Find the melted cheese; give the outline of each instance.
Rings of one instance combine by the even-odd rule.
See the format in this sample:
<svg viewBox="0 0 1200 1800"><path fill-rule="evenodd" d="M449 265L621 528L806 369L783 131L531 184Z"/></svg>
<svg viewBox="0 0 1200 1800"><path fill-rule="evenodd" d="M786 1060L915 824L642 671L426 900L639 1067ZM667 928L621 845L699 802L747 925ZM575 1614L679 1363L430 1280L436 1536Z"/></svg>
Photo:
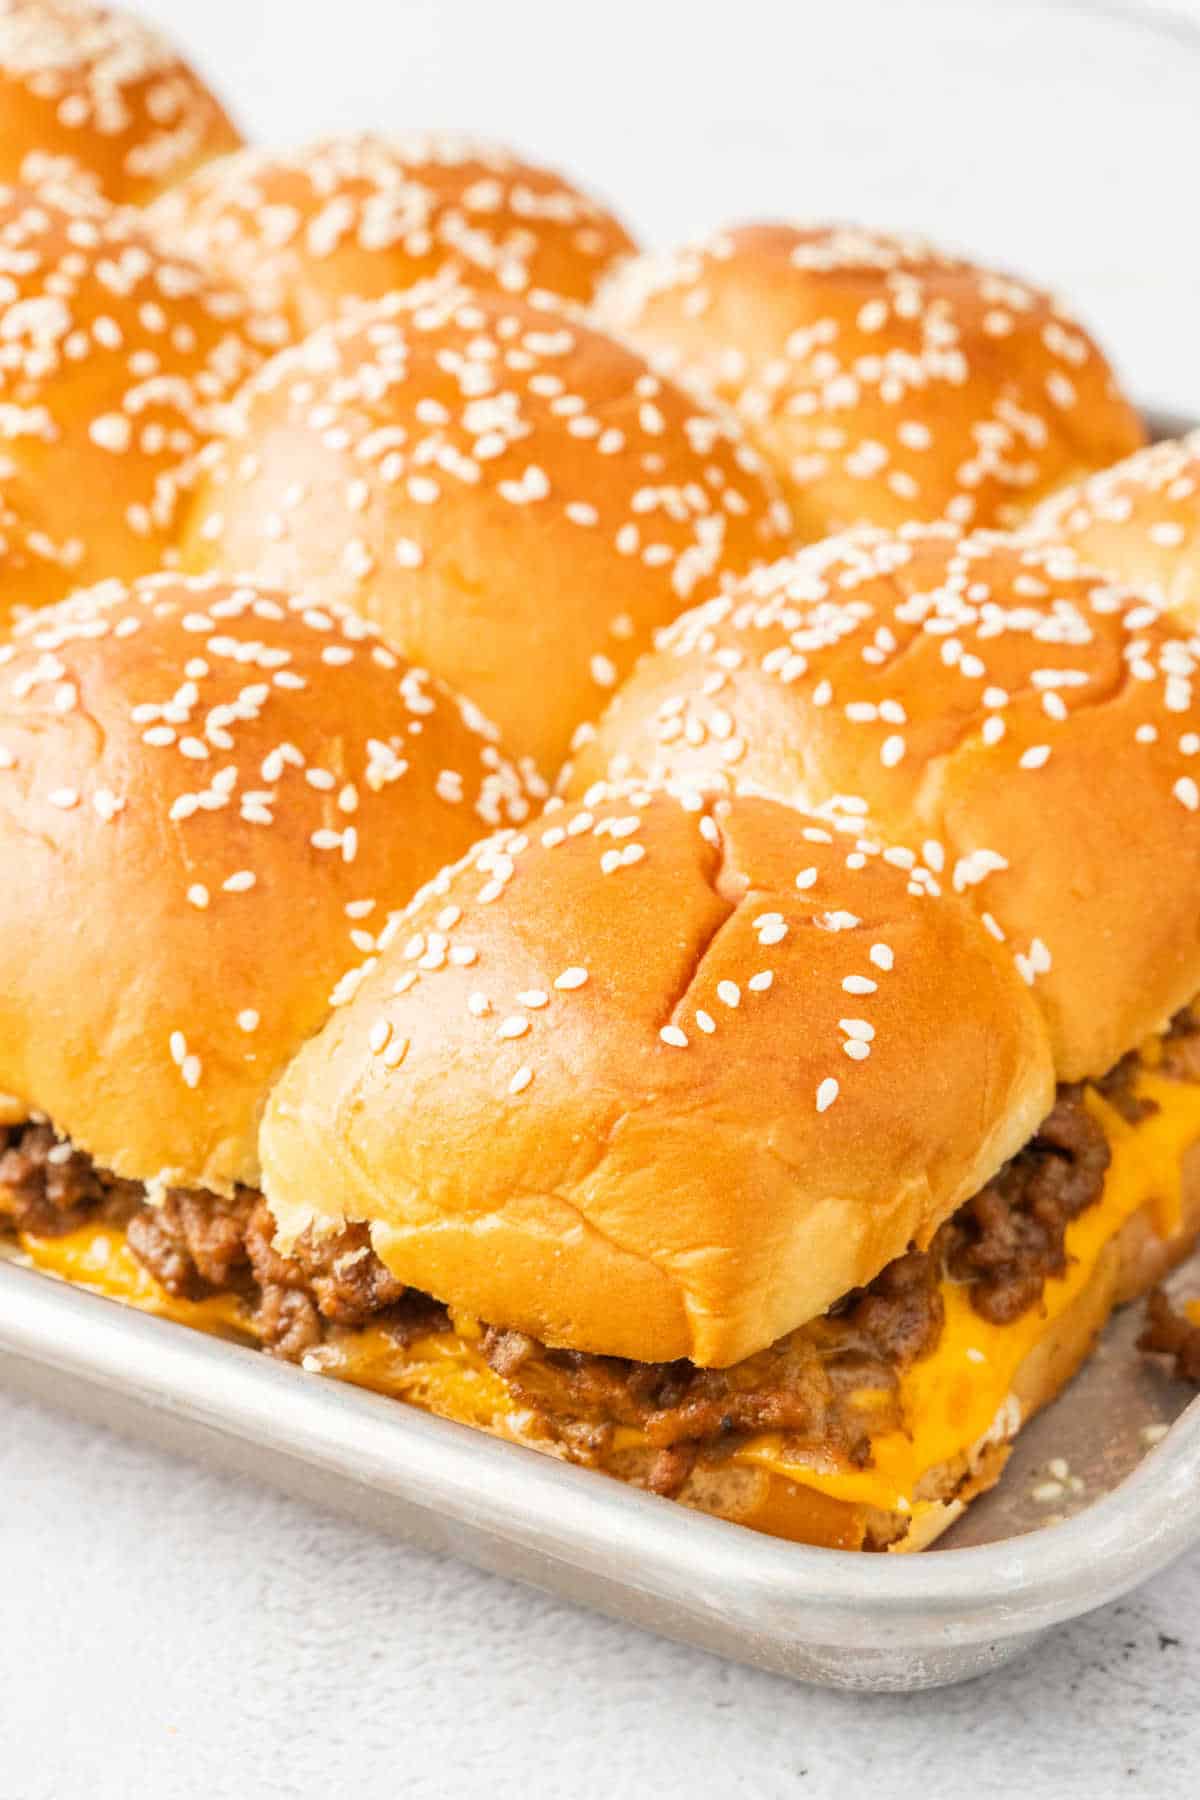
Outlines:
<svg viewBox="0 0 1200 1800"><path fill-rule="evenodd" d="M1142 1072L1136 1092L1158 1103L1158 1112L1131 1126L1095 1090L1087 1090L1087 1103L1108 1137L1113 1155L1101 1199L1067 1227L1067 1272L1046 1283L1042 1303L1008 1325L992 1325L972 1309L966 1288L943 1282L945 1326L936 1352L904 1371L900 1396L908 1430L875 1437L873 1467L863 1470L820 1466L789 1455L781 1438L768 1433L750 1439L733 1453L731 1462L758 1468L824 1501L921 1517L935 1507L921 1495L931 1473L1014 1435L1022 1420L1013 1385L1024 1359L1090 1284L1105 1249L1132 1217L1147 1207L1158 1235L1169 1238L1181 1222L1181 1165L1186 1150L1200 1139L1200 1088ZM514 1407L505 1383L488 1367L477 1346L479 1327L473 1320L455 1317L455 1332L429 1334L402 1347L379 1326L337 1333L303 1360L306 1366L527 1444L536 1434L536 1421ZM173 1299L138 1263L118 1230L98 1224L54 1240L23 1236L22 1247L36 1266L137 1308L222 1335L254 1339L253 1323L239 1298L222 1295L198 1302ZM614 1435L617 1451L644 1443L641 1432L620 1427ZM780 1522L764 1527L786 1536L810 1536Z"/></svg>
<svg viewBox="0 0 1200 1800"><path fill-rule="evenodd" d="M254 1331L242 1303L234 1294L219 1294L197 1302L173 1297L149 1274L128 1246L123 1232L109 1225L87 1225L72 1233L56 1237L38 1237L25 1232L19 1240L27 1259L39 1269L145 1312L172 1319L216 1335L253 1339Z"/></svg>
<svg viewBox="0 0 1200 1800"><path fill-rule="evenodd" d="M1063 1277L1046 1282L1042 1302L1008 1325L991 1324L973 1309L966 1289L944 1281L945 1326L936 1352L906 1369L901 1384L901 1402L908 1428L873 1440L873 1466L866 1470L822 1469L786 1456L779 1437L760 1435L735 1452L735 1461L754 1463L841 1500L893 1512L920 1513L923 1477L958 1458L967 1458L984 1443L1012 1438L1022 1421L1013 1386L1023 1360L1089 1285L1105 1248L1136 1213L1149 1206L1157 1234L1168 1238L1180 1223L1182 1204L1181 1165L1185 1151L1200 1138L1200 1088L1145 1073L1138 1078L1137 1093L1158 1103L1160 1111L1131 1126L1095 1090L1087 1090L1087 1102L1109 1139L1113 1156L1101 1199L1067 1226L1068 1267Z"/></svg>

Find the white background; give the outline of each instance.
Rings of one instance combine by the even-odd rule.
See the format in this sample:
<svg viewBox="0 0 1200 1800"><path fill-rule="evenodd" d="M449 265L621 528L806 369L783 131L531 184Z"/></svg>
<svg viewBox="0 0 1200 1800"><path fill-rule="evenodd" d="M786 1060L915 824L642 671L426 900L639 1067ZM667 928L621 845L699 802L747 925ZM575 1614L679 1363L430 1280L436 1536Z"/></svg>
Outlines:
<svg viewBox="0 0 1200 1800"><path fill-rule="evenodd" d="M259 1796L566 1797L737 1795L939 1800L952 1793L1058 1799L1194 1795L1200 1758L1200 1558L1170 1573L1130 1601L1057 1634L1022 1665L959 1691L873 1700L797 1688L666 1644L328 1519L249 1485L216 1477L0 1397L0 1797L4 1800L259 1800ZM652 242L739 216L805 214L915 227L1061 287L1099 331L1139 396L1200 413L1199 5L1037 0L835 0L821 7L791 0L604 0L587 8L572 0L158 0L145 8L190 44L252 136L292 140L331 126L448 125L483 130L586 177Z"/></svg>

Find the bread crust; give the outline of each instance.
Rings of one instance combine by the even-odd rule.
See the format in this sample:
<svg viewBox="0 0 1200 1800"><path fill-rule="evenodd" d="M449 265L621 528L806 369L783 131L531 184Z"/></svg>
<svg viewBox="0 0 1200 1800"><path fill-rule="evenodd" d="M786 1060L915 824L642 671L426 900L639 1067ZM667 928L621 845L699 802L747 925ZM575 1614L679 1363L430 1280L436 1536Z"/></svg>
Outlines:
<svg viewBox="0 0 1200 1800"><path fill-rule="evenodd" d="M785 484L803 542L864 522L893 527L910 520L950 519L960 526L1011 526L1048 492L1138 449L1146 434L1097 345L1060 303L1027 283L944 252L915 236L892 236L854 226L753 223L730 227L673 253L640 257L618 269L599 297L598 313L671 368L711 389L734 408Z"/></svg>
<svg viewBox="0 0 1200 1800"><path fill-rule="evenodd" d="M412 908L396 944L275 1089L261 1131L263 1186L285 1241L343 1219L369 1222L375 1251L405 1284L547 1343L654 1362L734 1363L821 1312L939 1224L1031 1136L1054 1098L1048 1045L1035 1006L1006 959L961 903L915 892L908 874L782 805L744 797L697 812L670 795L633 793L547 815L540 828L484 845Z"/></svg>
<svg viewBox="0 0 1200 1800"><path fill-rule="evenodd" d="M861 812L882 834L934 861L940 884L962 894L1003 942L1047 1017L1062 1080L1098 1075L1167 1022L1200 988L1200 801L1195 754L1200 726L1195 644L1151 603L1080 567L1069 553L989 533L962 538L949 527L911 527L900 533L854 533L800 553L676 621L616 697L594 736L583 733L565 790L578 797L595 778L665 778L751 787L808 807L834 803Z"/></svg>
<svg viewBox="0 0 1200 1800"><path fill-rule="evenodd" d="M1200 432L1182 438L1159 442L1051 497L1034 513L1023 532L1032 542L1070 546L1084 563L1161 600L1190 631L1200 625Z"/></svg>
<svg viewBox="0 0 1200 1800"><path fill-rule="evenodd" d="M651 372L641 356L580 319L521 299L460 293L379 305L279 355L241 391L226 437L212 448L184 536L183 561L188 568L233 570L350 604L375 621L394 643L484 707L514 752L531 754L549 775L559 768L579 720L594 717L655 631L689 602L783 548L787 520L770 477L735 427Z"/></svg>
<svg viewBox="0 0 1200 1800"><path fill-rule="evenodd" d="M292 151L251 148L203 168L163 197L148 215L153 229L177 251L241 285L265 306L286 314L297 337L340 315L348 306L446 276L513 295L539 290L586 304L604 272L636 247L616 216L561 177L501 145L446 133L358 134L322 139Z"/></svg>
<svg viewBox="0 0 1200 1800"><path fill-rule="evenodd" d="M128 12L79 0L6 0L0 19L0 182L29 182L68 179L115 202L141 205L209 159L237 148L242 137L211 90L164 36Z"/></svg>
<svg viewBox="0 0 1200 1800"><path fill-rule="evenodd" d="M136 215L61 186L49 188L0 187L0 233L7 248L0 340L0 404L7 420L0 525L4 549L0 620L60 599L74 587L109 578L129 579L161 567L172 553L189 458L208 440L219 407L280 340L278 325L251 309L242 295L156 247Z"/></svg>
<svg viewBox="0 0 1200 1800"><path fill-rule="evenodd" d="M492 825L525 818L542 794L503 759L492 729L473 710L397 657L356 615L242 585L164 576L88 592L19 626L0 659L0 1088L121 1177L218 1189L256 1182L258 1114L273 1079L328 1015L331 994L387 934L388 919L426 878Z"/></svg>

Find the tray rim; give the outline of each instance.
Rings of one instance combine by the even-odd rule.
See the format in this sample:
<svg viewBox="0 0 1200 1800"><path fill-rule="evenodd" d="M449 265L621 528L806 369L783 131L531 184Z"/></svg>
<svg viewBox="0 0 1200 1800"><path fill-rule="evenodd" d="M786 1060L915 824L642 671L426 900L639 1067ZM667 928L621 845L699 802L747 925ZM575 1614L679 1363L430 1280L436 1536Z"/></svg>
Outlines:
<svg viewBox="0 0 1200 1800"><path fill-rule="evenodd" d="M698 1616L722 1615L742 1632L790 1634L796 1642L855 1652L982 1646L1036 1633L1116 1599L1200 1542L1200 1398L1191 1404L1130 1476L1073 1518L1020 1537L913 1557L877 1557L780 1541L643 1494L597 1472L574 1467L389 1399L272 1361L255 1350L142 1314L6 1257L0 1259L0 1348L13 1355L258 1447L265 1455L297 1458L348 1487L362 1487L440 1511L438 1515L601 1578L609 1586L679 1603L686 1595ZM636 1581L630 1576L629 1547L637 1547Z"/></svg>

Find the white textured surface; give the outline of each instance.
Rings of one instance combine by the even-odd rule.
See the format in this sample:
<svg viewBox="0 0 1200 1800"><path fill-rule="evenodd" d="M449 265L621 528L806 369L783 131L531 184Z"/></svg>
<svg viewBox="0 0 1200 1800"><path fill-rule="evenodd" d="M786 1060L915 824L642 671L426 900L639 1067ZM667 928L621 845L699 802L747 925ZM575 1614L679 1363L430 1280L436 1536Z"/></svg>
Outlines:
<svg viewBox="0 0 1200 1800"><path fill-rule="evenodd" d="M1131 1600L1056 1634L1019 1666L959 1691L869 1700L799 1689L652 1639L55 1417L0 1398L0 1559L6 1572L0 1639L0 1792L6 1800L207 1800L390 1794L424 1796L773 1796L1040 1796L1193 1795L1200 1743L1200 1558L1166 1575ZM1200 6L840 0L828 10L783 0L609 0L586 10L568 0L331 0L160 0L146 9L181 34L216 73L251 133L295 139L328 125L453 124L512 138L606 190L650 240L743 214L805 213L911 225L1058 284L1102 333L1138 393L1200 412L1200 360L1194 355L1200 250L1194 219Z"/></svg>

